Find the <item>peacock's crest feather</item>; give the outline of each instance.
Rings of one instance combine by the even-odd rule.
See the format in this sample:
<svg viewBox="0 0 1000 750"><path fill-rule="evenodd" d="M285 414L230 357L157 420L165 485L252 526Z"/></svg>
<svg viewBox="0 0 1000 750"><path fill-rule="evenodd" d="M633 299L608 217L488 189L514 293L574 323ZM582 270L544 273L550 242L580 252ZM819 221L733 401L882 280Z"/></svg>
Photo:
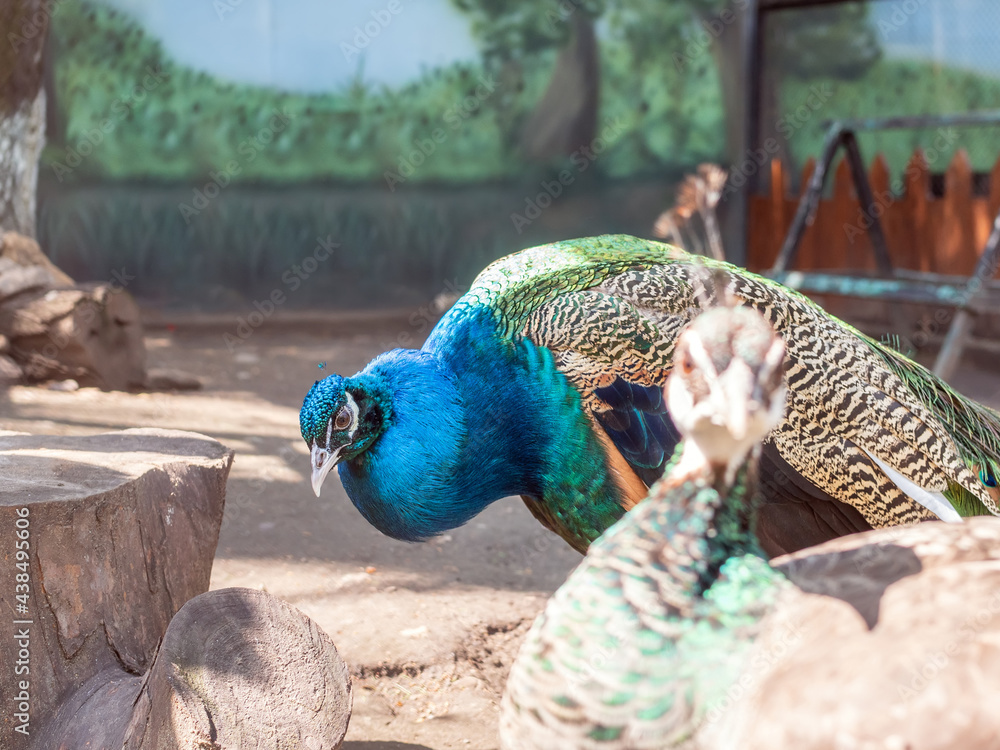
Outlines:
<svg viewBox="0 0 1000 750"><path fill-rule="evenodd" d="M325 438L329 427L330 417L334 410L345 402L344 396L346 379L335 374L315 382L306 396L299 414L301 435L307 444L312 444Z"/></svg>

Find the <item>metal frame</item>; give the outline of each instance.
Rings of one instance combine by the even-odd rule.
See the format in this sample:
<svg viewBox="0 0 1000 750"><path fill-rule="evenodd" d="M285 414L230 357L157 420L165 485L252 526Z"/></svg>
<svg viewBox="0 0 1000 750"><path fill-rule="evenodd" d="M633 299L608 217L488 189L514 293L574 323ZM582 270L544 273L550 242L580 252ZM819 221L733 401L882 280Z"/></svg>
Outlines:
<svg viewBox="0 0 1000 750"><path fill-rule="evenodd" d="M932 370L945 380L953 374L969 336L976 313L1000 309L1000 283L993 281L1000 258L1000 212L995 219L993 228L971 278L908 271L893 268L881 222L873 210L876 205L856 136L857 131L885 130L923 127L1000 126L999 110L945 116L896 117L876 119L846 119L829 123L822 153L800 202L791 226L774 265L766 275L799 291L884 299L892 301L950 306L957 310ZM878 270L877 275L853 276L844 274L790 271L806 228L812 223L833 161L841 147L845 149L854 186L868 222L867 230ZM763 28L760 20L765 12L793 8L844 3L848 0L751 0L747 38L747 145L752 148L758 143L762 78ZM748 236L750 203L747 199L744 237ZM758 187L748 183L747 192Z"/></svg>

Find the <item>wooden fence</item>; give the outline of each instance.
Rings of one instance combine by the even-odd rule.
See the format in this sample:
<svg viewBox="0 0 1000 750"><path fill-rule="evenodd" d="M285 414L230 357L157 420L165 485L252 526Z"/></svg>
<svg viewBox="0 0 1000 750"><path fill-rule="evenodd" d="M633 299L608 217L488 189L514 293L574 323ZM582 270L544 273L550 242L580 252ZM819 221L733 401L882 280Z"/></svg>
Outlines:
<svg viewBox="0 0 1000 750"><path fill-rule="evenodd" d="M974 194L974 174L965 151L958 151L944 173L943 197L932 197L930 171L922 151L916 151L901 177L892 182L886 161L879 155L868 170L875 201L873 212L881 220L892 262L896 267L945 274L971 275L1000 208L1000 158L990 174L988 196ZM813 224L805 231L793 268L799 270L821 270L875 269L874 256L866 229L869 220L859 204L846 160L842 159L833 174L832 189L820 202ZM769 193L751 195L748 249L748 267L764 271L772 266L794 217L800 195L788 195L789 175L780 161L771 164ZM800 184L804 189L816 165L812 159L805 166Z"/></svg>

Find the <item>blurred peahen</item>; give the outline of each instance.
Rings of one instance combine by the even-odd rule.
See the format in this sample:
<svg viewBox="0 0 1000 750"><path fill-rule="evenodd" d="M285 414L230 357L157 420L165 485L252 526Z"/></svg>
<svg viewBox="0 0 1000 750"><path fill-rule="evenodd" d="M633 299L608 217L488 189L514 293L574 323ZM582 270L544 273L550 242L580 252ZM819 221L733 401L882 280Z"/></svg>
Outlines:
<svg viewBox="0 0 1000 750"><path fill-rule="evenodd" d="M502 747L514 750L561 748L622 750L686 746L741 677L759 622L790 583L764 561L751 528L755 462L761 442L781 419L785 395L782 379L784 345L758 313L740 307L712 309L697 318L679 337L676 349L680 364L669 377L667 391L670 410L683 438L666 475L655 484L649 497L592 545L585 559L549 601L529 633L512 668L504 694L500 724Z"/></svg>
<svg viewBox="0 0 1000 750"><path fill-rule="evenodd" d="M679 438L662 396L678 333L722 287L726 295L760 311L785 340L789 352L784 379L790 395L784 417L765 442L760 465L763 503L758 519L759 540L770 555L791 551L859 530L937 518L956 522L963 516L998 512L1000 461L1000 415L958 394L922 367L842 323L799 294L734 266L693 256L666 245L625 236L601 236L528 249L492 263L440 321L421 350L393 350L378 357L354 377L329 376L309 390L300 413L301 432L311 451L315 493L335 464L348 495L369 522L391 537L417 541L465 523L495 499L520 494L535 517L581 551L646 495L670 457Z"/></svg>

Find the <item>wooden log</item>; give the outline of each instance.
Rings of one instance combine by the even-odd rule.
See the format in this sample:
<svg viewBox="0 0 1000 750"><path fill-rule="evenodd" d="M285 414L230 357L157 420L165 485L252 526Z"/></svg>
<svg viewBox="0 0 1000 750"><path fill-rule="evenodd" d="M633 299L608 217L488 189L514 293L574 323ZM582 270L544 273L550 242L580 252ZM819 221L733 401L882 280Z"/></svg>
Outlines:
<svg viewBox="0 0 1000 750"><path fill-rule="evenodd" d="M14 362L27 382L74 379L80 384L119 390L142 388L146 382L144 341L138 306L127 292L113 284L74 285L73 280L49 261L33 239L8 231L0 240L0 333L10 342L5 356ZM0 379L16 380L7 368L0 372Z"/></svg>
<svg viewBox="0 0 1000 750"><path fill-rule="evenodd" d="M7 622L0 631L0 746L6 750L117 748L144 750L175 748L337 747L346 729L351 691L345 669L330 641L304 616L272 598L253 592L226 589L193 599L207 590L223 512L225 485L233 453L217 442L193 433L142 429L86 437L0 436L0 612Z"/></svg>
<svg viewBox="0 0 1000 750"><path fill-rule="evenodd" d="M109 284L94 284L65 289L41 290L21 293L0 304L0 330L10 341L10 356L20 365L28 381L75 379L81 384L116 390L143 388L146 382L145 350L139 309L130 294Z"/></svg>
<svg viewBox="0 0 1000 750"><path fill-rule="evenodd" d="M143 677L100 674L70 702L64 705L37 742L37 747L56 747L65 750L111 747L132 750L299 748L314 750L334 750L342 745L351 712L351 683L348 669L328 636L301 612L269 594L240 587L207 592L187 602L171 621L151 668ZM80 725L95 727L96 733L80 739Z"/></svg>

